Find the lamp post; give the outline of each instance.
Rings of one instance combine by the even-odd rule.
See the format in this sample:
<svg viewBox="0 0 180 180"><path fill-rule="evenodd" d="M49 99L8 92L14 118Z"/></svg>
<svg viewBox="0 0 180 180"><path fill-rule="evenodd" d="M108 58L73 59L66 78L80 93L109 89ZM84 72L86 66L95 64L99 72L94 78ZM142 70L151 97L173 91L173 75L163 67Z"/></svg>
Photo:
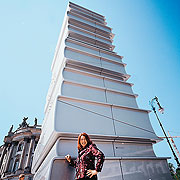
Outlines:
<svg viewBox="0 0 180 180"><path fill-rule="evenodd" d="M164 134L168 144L173 154L174 158L176 161L178 168L179 170L180 168L180 163L171 145L165 131L161 122L158 116L154 105L154 101L156 101L156 102L159 107L159 112L163 113L164 110L161 106L159 102L157 97L155 96L151 101L150 103L153 111L155 114L157 119Z"/></svg>

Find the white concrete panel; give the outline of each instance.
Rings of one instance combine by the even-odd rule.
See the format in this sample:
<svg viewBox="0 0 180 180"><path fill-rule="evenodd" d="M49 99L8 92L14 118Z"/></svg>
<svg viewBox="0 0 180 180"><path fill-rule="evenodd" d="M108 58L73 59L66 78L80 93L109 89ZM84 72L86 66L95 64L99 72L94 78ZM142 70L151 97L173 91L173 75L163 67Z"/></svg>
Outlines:
<svg viewBox="0 0 180 180"><path fill-rule="evenodd" d="M34 178L32 179L35 180L49 180L49 175L50 177L51 171L52 159L57 156L56 149L56 145L54 145L50 151L41 165L38 170L35 174ZM34 160L33 161L34 163Z"/></svg>
<svg viewBox="0 0 180 180"><path fill-rule="evenodd" d="M104 39L100 38L100 36L97 37L96 35L97 44L98 42L102 43L101 42L106 44L110 46L112 46L112 42L108 41L107 41Z"/></svg>
<svg viewBox="0 0 180 180"><path fill-rule="evenodd" d="M34 154L33 160L33 164L36 164L40 157L47 143L47 142L52 134L54 130L54 116L55 110L53 109L55 109L54 105L50 111L48 115L44 120L42 128L42 132Z"/></svg>
<svg viewBox="0 0 180 180"><path fill-rule="evenodd" d="M115 126L117 135L121 136L134 137L139 137L151 139L157 139L157 137L154 132L150 123L148 114L144 111L138 111L130 109L126 109L113 107L112 110L114 119L117 120L122 121L126 123L129 123L127 124L123 124L123 123L116 121L115 122ZM138 129L141 128L145 129L146 130ZM134 127L130 126L132 125L136 127ZM140 128L137 128L138 127ZM148 132L149 131L151 132Z"/></svg>
<svg viewBox="0 0 180 180"><path fill-rule="evenodd" d="M105 77L110 78L117 80L124 81L125 77L121 74L116 72L110 71L109 73L109 71L105 69L104 68L102 72L101 70L101 75Z"/></svg>
<svg viewBox="0 0 180 180"><path fill-rule="evenodd" d="M111 30L109 28L102 26L98 24L96 24L96 27L103 30L108 32L111 33Z"/></svg>
<svg viewBox="0 0 180 180"><path fill-rule="evenodd" d="M81 28L85 30L89 30L88 31L96 33L96 27L95 26L91 26L82 22L78 21L74 19L70 19L69 22L70 25L73 25L77 27Z"/></svg>
<svg viewBox="0 0 180 180"><path fill-rule="evenodd" d="M63 72L63 76L65 79L72 80L78 82L86 83L87 84L94 85L102 87L104 87L103 78L97 77L99 76L94 76L86 74L81 73L77 71L64 70Z"/></svg>
<svg viewBox="0 0 180 180"><path fill-rule="evenodd" d="M111 55L112 54L105 53L101 51L100 50L100 55L103 57L114 60L118 62L122 62L122 59L120 57Z"/></svg>
<svg viewBox="0 0 180 180"><path fill-rule="evenodd" d="M119 160L105 160L102 171L100 171L102 172L98 174L98 179L101 180L123 180L122 178L122 174Z"/></svg>
<svg viewBox="0 0 180 180"><path fill-rule="evenodd" d="M61 54L65 52L64 51L65 39L66 39L68 34L68 30L67 26L68 22L67 17L67 13L64 18L64 19L61 30L58 40L58 42L56 46L55 52L53 60L51 67L51 70L52 72L57 70L54 70L54 67L59 67L56 65L60 62L56 62L58 61L62 58L63 60L64 54L62 57ZM57 57L58 56L60 57Z"/></svg>
<svg viewBox="0 0 180 180"><path fill-rule="evenodd" d="M101 41L108 44L112 45L112 42L108 41L109 40L104 39L99 36L97 37L96 35L96 39L99 41Z"/></svg>
<svg viewBox="0 0 180 180"><path fill-rule="evenodd" d="M80 31L76 30L72 28L68 28L69 30L82 35L85 36L86 36L95 40L95 38L96 40L95 35L93 35Z"/></svg>
<svg viewBox="0 0 180 180"><path fill-rule="evenodd" d="M93 11L87 10L89 9L83 8L83 7L78 5L71 2L70 3L70 7L74 10L87 15L90 16L94 17L95 18L102 20L100 21L105 21L105 17L100 14Z"/></svg>
<svg viewBox="0 0 180 180"><path fill-rule="evenodd" d="M108 79L107 80L105 77L104 82L106 88L114 89L120 91L129 93L133 93L132 88L130 84L120 83L122 82L115 81Z"/></svg>
<svg viewBox="0 0 180 180"><path fill-rule="evenodd" d="M78 62L74 61L71 61L71 60L67 63L66 67L77 70L82 71L86 73L86 72L89 73L96 75L101 75L101 69L99 67L93 66L92 65L83 63L82 65L82 63L77 61Z"/></svg>
<svg viewBox="0 0 180 180"><path fill-rule="evenodd" d="M94 140L93 141L102 152L104 153L105 157L114 157L114 152L113 143L109 141L110 142L105 142Z"/></svg>
<svg viewBox="0 0 180 180"><path fill-rule="evenodd" d="M77 139L64 139L59 138L57 142L58 142L56 147L57 151L57 155L60 156L66 156L64 155L70 154L72 158L76 158L78 154L77 147ZM114 155L113 147L112 142L105 142L99 141L95 140L97 141L92 140L103 153L104 153L105 157L113 157Z"/></svg>
<svg viewBox="0 0 180 180"><path fill-rule="evenodd" d="M60 137L57 141L57 145L56 147L57 151L57 155L60 156L64 156L68 154L70 154L72 158L76 158L78 154L77 147L77 140L73 139L75 140L69 139L63 140L62 138L62 141Z"/></svg>
<svg viewBox="0 0 180 180"><path fill-rule="evenodd" d="M127 95L114 92L110 91L106 91L107 102L111 104L113 104L125 106L131 107L138 108L136 100L134 96L131 96Z"/></svg>
<svg viewBox="0 0 180 180"><path fill-rule="evenodd" d="M102 19L96 16L96 17L93 15L85 13L84 12L72 9L71 8L70 12L73 12L85 17L91 20L96 21L103 24L105 23L104 19Z"/></svg>
<svg viewBox="0 0 180 180"><path fill-rule="evenodd" d="M53 162L51 171L50 175L50 179L48 180L74 180L75 174L75 168L71 167L65 159L55 159Z"/></svg>
<svg viewBox="0 0 180 180"><path fill-rule="evenodd" d="M98 38L95 33L92 33L86 30L87 31L83 31L82 27L81 29L76 29L72 27L67 28L69 29L67 30L72 31L74 32L82 35L93 39L101 42L104 43L111 45L113 44L109 41L104 39L99 36Z"/></svg>
<svg viewBox="0 0 180 180"><path fill-rule="evenodd" d="M118 157L155 157L155 155L153 151L152 144L144 144L128 143L115 143L115 155Z"/></svg>
<svg viewBox="0 0 180 180"><path fill-rule="evenodd" d="M65 101L69 103L70 104L66 104L60 101L58 101L55 122L55 127L57 132L65 132L78 133L85 132L89 134L98 134L111 135L115 135L114 132L113 121L104 117L98 115L89 111L89 110L98 113L111 117L111 110L109 106L102 106L94 104L77 102L69 101ZM77 106L79 107L74 107L73 105ZM84 109L79 109L82 108Z"/></svg>
<svg viewBox="0 0 180 180"><path fill-rule="evenodd" d="M61 94L65 96L73 97L82 99L91 100L95 101L106 102L105 91L103 90L92 88L86 86L82 86L74 84L68 83L69 82L64 82L61 90Z"/></svg>
<svg viewBox="0 0 180 180"><path fill-rule="evenodd" d="M79 33L79 34L74 32L70 32L69 35L69 37L75 38L75 39L79 41L79 40L84 42L85 43L91 44L94 45L96 44L96 40L94 38L90 38Z"/></svg>
<svg viewBox="0 0 180 180"><path fill-rule="evenodd" d="M96 33L101 35L102 36L109 38L111 37L111 34L108 32L101 29L96 29Z"/></svg>
<svg viewBox="0 0 180 180"><path fill-rule="evenodd" d="M73 43L66 41L66 45L70 47L78 49L83 51L97 55L99 55L99 51L97 50L96 50L83 46Z"/></svg>
<svg viewBox="0 0 180 180"><path fill-rule="evenodd" d="M137 105L135 97L133 96L128 95L119 93L117 92L107 90L94 87L92 87L75 83L73 82L64 81L64 82L61 89L61 94L65 96L73 97L83 99L101 102L105 103L105 102L118 105L131 107L136 108L138 108ZM75 81L79 83L81 81Z"/></svg>
<svg viewBox="0 0 180 180"><path fill-rule="evenodd" d="M76 16L74 16L70 14L68 14L69 17L82 22L92 26L95 26L95 22L93 23L89 21L87 21L83 19Z"/></svg>
<svg viewBox="0 0 180 180"><path fill-rule="evenodd" d="M138 122L138 125L142 125L143 127L153 131L152 127L150 123L149 116L147 111L141 111L125 108L121 108L113 106L112 110L113 112L113 117L116 118L120 117L120 119L125 121L128 122L133 122L131 123L135 122L137 124Z"/></svg>
<svg viewBox="0 0 180 180"><path fill-rule="evenodd" d="M108 27L98 24L97 23L92 21L92 22L88 20L83 19L83 17L81 18L80 16L78 17L74 15L70 14L68 14L69 17L82 22L92 26L94 26L105 31L109 33L111 33L111 29L108 28Z"/></svg>
<svg viewBox="0 0 180 180"><path fill-rule="evenodd" d="M73 16L76 16L87 21L89 21L93 23L99 23L99 22L96 21L91 19L91 17L84 15L86 16L81 15L78 13L76 12L78 11L74 12L70 11ZM99 24L101 24L104 25L101 23Z"/></svg>
<svg viewBox="0 0 180 180"><path fill-rule="evenodd" d="M139 127L143 129L141 129L134 127L132 126L137 126L136 124L137 123L131 123L125 124L118 121L115 121L115 124L116 134L120 136L131 137L143 138L154 139L157 137L151 133L144 130L141 130L144 129L143 126L138 126Z"/></svg>
<svg viewBox="0 0 180 180"><path fill-rule="evenodd" d="M66 57L71 59L78 60L78 61L87 63L98 66L99 67L101 67L100 58L96 58L91 56L88 56L84 54L81 54L77 52L66 49L65 51L65 55Z"/></svg>
<svg viewBox="0 0 180 180"><path fill-rule="evenodd" d="M102 59L101 61L102 63L102 67L109 70L121 73L126 74L125 67L124 66L120 64L116 64L112 62L106 61Z"/></svg>
<svg viewBox="0 0 180 180"><path fill-rule="evenodd" d="M102 42L98 41L96 41L95 45L100 47L101 48L108 49L106 50L111 50L112 47L114 47L110 44L106 44Z"/></svg>
<svg viewBox="0 0 180 180"><path fill-rule="evenodd" d="M134 179L143 180L170 180L172 179L169 172L166 160L122 160L122 168L124 180L136 180Z"/></svg>

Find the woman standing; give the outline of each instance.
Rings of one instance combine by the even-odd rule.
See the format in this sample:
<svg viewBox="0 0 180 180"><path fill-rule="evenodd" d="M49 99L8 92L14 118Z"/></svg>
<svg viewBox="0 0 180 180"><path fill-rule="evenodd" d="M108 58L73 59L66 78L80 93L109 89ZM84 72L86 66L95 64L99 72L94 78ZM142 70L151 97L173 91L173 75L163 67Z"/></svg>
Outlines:
<svg viewBox="0 0 180 180"><path fill-rule="evenodd" d="M85 179L97 180L97 175L102 169L103 164L104 160L104 154L97 148L95 144L93 144L89 137L86 133L81 133L78 137L78 156L76 160L72 160L70 155L69 154L65 156L70 165L76 168L76 175L75 179L78 180L87 180ZM97 157L97 163L95 168L95 166L95 157Z"/></svg>

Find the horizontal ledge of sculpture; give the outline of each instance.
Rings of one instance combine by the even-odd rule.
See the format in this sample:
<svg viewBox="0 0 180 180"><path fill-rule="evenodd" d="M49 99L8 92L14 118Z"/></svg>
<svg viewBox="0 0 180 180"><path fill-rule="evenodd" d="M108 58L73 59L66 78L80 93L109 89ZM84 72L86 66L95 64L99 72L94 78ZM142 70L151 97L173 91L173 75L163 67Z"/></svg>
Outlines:
<svg viewBox="0 0 180 180"><path fill-rule="evenodd" d="M106 25L101 23L94 20L92 20L82 15L76 13L72 11L69 11L67 12L68 16L71 16L78 19L83 22L83 21L91 25L95 26L108 32L111 32L112 28L111 28Z"/></svg>
<svg viewBox="0 0 180 180"><path fill-rule="evenodd" d="M135 84L132 83L120 80L111 78L110 77L106 77L102 75L98 74L96 74L89 72L83 71L78 69L74 69L69 67L65 67L63 72L73 72L79 74L83 74L81 75L85 78L86 76L93 77L97 79L101 79L114 82L118 84L120 87L120 83L121 84L127 85L131 87ZM64 78L66 78L65 76Z"/></svg>
<svg viewBox="0 0 180 180"><path fill-rule="evenodd" d="M84 34L80 32L75 32L75 31L71 29L72 30L68 30L67 33L68 33L67 36L83 42L86 43L93 45L106 50L113 51L113 50L115 47L115 46L109 43L103 42L98 39L95 37L89 36L88 38L87 34Z"/></svg>
<svg viewBox="0 0 180 180"><path fill-rule="evenodd" d="M56 60L58 59L59 61L58 57L58 56L60 53L62 57L63 56L64 48L65 48L65 44L66 42L73 43L73 44L71 44L70 44L72 48L73 46L74 43L75 46L76 44L76 49L80 49L79 50L83 48L85 50L83 51L89 52L91 49L91 53L89 54L96 55L100 55L101 58L105 58L106 60L115 62L119 63L123 62L122 61L123 56L120 56L118 55L114 52L110 51L106 49L104 49L94 45L85 43L79 40L78 41L74 39L71 37L63 37L66 39L60 43L60 38L62 41L62 37L60 36L59 38L58 45L57 45L53 61L51 68L51 71L54 71L55 65L58 62L60 62ZM124 63L122 63L123 66L127 65ZM93 50L93 54L92 52Z"/></svg>
<svg viewBox="0 0 180 180"><path fill-rule="evenodd" d="M77 27L76 25L70 24L69 23L68 28L69 32L71 30L73 31L74 29L77 33L81 33L85 35L86 36L90 35L88 36L92 38L93 38L108 44L112 44L113 40L109 38L103 36L96 33L96 31L94 32L88 30L83 28L84 27Z"/></svg>
<svg viewBox="0 0 180 180"><path fill-rule="evenodd" d="M91 20L97 22L106 26L107 24L107 23L103 17L103 19L99 17L95 16L94 17L94 13L93 15L87 14L74 8L69 7L68 11L82 16Z"/></svg>
<svg viewBox="0 0 180 180"><path fill-rule="evenodd" d="M118 157L105 157L105 160L164 160L171 159L171 157L135 157L137 156L133 157L128 157L118 156L120 157L116 156ZM65 160L65 157L63 156L57 156L53 158L52 161L60 159L58 160Z"/></svg>
<svg viewBox="0 0 180 180"><path fill-rule="evenodd" d="M108 57L110 58L106 57L102 57L104 56L98 51L98 53L96 54L91 53L93 52L88 52L88 49L83 50L76 47L72 47L72 44L69 44L65 46L65 51L66 49L69 50L76 52L80 54L83 54L87 56L93 57L97 59L101 59L103 61L109 62L113 64L111 65L119 65L125 67L126 65L127 64L123 63L121 59L118 59L118 60Z"/></svg>
<svg viewBox="0 0 180 180"><path fill-rule="evenodd" d="M125 92L116 90L114 89L103 87L93 85L86 83L82 83L77 81L67 80L69 79L64 79L62 82L62 83L75 85L76 86L86 87L89 88L96 89L104 91L115 92L113 93L121 94L125 96L131 96L137 98L138 96L138 94L130 93Z"/></svg>
<svg viewBox="0 0 180 180"><path fill-rule="evenodd" d="M166 180L172 179L170 174L169 171L167 164L167 158L163 158L161 159L105 159L105 160L102 171L98 174L98 178L106 180L111 179L117 179L121 180L122 176L127 179L134 177L138 179L150 179L159 178L157 179L163 178ZM70 180L73 180L75 176L75 171L73 168L69 167L65 160L58 157L54 158L53 157L53 161L50 161L48 165L46 167L42 165L34 177L34 180L44 179L49 180L56 180L58 177L53 175L57 172L58 172L58 176L62 178L66 178ZM153 172L151 173L148 172Z"/></svg>
<svg viewBox="0 0 180 180"><path fill-rule="evenodd" d="M76 48L81 50L80 47L85 49L84 51L88 52L86 51L89 49L94 50L92 54L92 51L91 54L97 55L101 55L99 56L112 60L119 62L123 62L122 61L123 56L118 55L116 52L104 50L96 46L89 45L84 43L80 41L77 41L69 37L67 37L65 41L65 43L67 42L72 43L78 45L79 48ZM72 45L71 43L71 47L73 47ZM127 65L124 63L123 63L123 64Z"/></svg>
<svg viewBox="0 0 180 180"><path fill-rule="evenodd" d="M97 64L95 66L93 63L85 62L86 61L82 62L82 61L69 58L66 58L67 67L69 65L71 65L71 68L73 68L77 69L82 70L93 73L106 76L106 77L110 77L116 79L127 81L130 77L131 75L112 70L109 70L109 69L105 67L105 68L101 66L98 67Z"/></svg>
<svg viewBox="0 0 180 180"><path fill-rule="evenodd" d="M94 134L90 134L91 139L102 149L105 154L107 159L110 158L114 158L115 155L117 159L118 158L122 158L131 159L136 158L143 159L148 158L150 159L155 158L155 154L153 153L152 146L153 143L157 143L153 140L140 138L129 137L109 136ZM53 136L54 139L56 136L55 144L51 141L48 145L43 147L43 152L37 156L37 151L36 151L34 159L34 165L32 165L37 167L39 163L44 161L44 157L46 157L47 152L51 158L51 155L56 156L66 155L67 151L73 155L74 156L76 156L76 148L78 133L58 133L58 137L57 135ZM38 152L42 150L38 148L37 146ZM124 148L123 149L118 147L122 146Z"/></svg>
<svg viewBox="0 0 180 180"><path fill-rule="evenodd" d="M72 17L74 16L69 17L67 16L68 23L75 26L80 27L91 32L93 32L103 37L105 37L109 39L113 40L113 39L115 35L116 34L111 33L113 32L108 32L104 30L99 28L100 27L93 26L89 24L86 23L88 22L83 22L79 19L76 19Z"/></svg>
<svg viewBox="0 0 180 180"><path fill-rule="evenodd" d="M78 5L71 2L69 2L68 7L75 9L81 12L85 12L83 13L88 14L94 17L101 18L99 19L105 20L105 16L104 16L100 14L95 12L83 7Z"/></svg>
<svg viewBox="0 0 180 180"><path fill-rule="evenodd" d="M57 100L71 100L76 102L76 101L78 102L94 104L105 106L113 106L113 107L125 109L135 111L149 113L152 111L150 110L149 110L138 108L131 107L118 105L117 104L105 103L100 102L96 101L92 101L78 98L74 98L66 96L62 96L60 94L57 98Z"/></svg>

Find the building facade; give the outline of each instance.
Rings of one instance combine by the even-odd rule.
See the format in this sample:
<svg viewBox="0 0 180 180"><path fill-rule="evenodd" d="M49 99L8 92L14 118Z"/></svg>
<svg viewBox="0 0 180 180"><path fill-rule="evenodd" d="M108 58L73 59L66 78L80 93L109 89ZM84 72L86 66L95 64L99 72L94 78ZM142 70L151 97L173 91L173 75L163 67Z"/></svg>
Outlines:
<svg viewBox="0 0 180 180"><path fill-rule="evenodd" d="M35 119L35 121L34 125L30 125L26 122L28 118L24 118L22 123L19 126L17 130L13 131L13 125L10 129L7 136L6 135L4 139L4 143L0 148L0 179L15 180L17 180L20 174L25 174L25 180L32 180L33 176L31 172L32 161L34 154L35 149L39 140L41 132L41 126L37 124L37 119Z"/></svg>

